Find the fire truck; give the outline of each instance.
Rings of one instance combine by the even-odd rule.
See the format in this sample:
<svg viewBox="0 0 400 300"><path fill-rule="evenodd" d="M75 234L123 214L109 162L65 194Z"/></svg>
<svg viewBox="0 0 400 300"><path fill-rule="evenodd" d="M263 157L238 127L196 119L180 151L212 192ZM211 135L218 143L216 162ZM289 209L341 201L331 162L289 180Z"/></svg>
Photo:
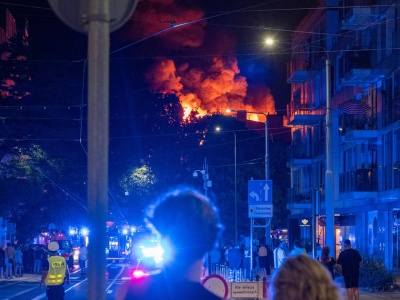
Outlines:
<svg viewBox="0 0 400 300"><path fill-rule="evenodd" d="M59 247L58 253L68 261L71 269L75 263L77 264L79 256L79 248L83 242L87 246L88 238L88 234L86 228L81 228L79 231L77 227L71 227L67 230L58 228L53 224L49 225L49 231L42 232L40 236L37 240L39 244L41 244L45 246L49 243L54 241L58 243ZM71 252L72 254L72 258L70 258Z"/></svg>
<svg viewBox="0 0 400 300"><path fill-rule="evenodd" d="M106 246L106 256L107 260L118 261L128 261L131 250L132 244L132 235L136 232L137 228L135 226L125 225L127 224L121 225L111 221L106 222L107 245Z"/></svg>
<svg viewBox="0 0 400 300"><path fill-rule="evenodd" d="M106 254L107 260L129 262L135 265L147 266L145 268L154 268L159 267L162 260L162 250L159 241L151 231L143 226L119 225L113 222L107 222L107 243Z"/></svg>

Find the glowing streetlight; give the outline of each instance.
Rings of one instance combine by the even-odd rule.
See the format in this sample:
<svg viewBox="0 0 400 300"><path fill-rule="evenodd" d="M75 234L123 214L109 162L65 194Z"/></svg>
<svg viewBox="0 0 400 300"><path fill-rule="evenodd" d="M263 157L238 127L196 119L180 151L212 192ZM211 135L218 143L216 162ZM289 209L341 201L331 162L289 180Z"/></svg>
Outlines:
<svg viewBox="0 0 400 300"><path fill-rule="evenodd" d="M269 46L270 46L274 44L274 40L271 38L267 38L265 41L265 43Z"/></svg>

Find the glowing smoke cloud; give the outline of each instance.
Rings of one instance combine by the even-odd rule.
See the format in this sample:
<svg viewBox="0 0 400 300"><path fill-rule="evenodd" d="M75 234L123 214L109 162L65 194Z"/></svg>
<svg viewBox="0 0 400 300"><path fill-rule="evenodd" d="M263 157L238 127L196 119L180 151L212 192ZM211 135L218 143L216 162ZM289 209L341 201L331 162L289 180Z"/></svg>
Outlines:
<svg viewBox="0 0 400 300"><path fill-rule="evenodd" d="M240 75L237 59L233 57L215 57L207 61L203 57L200 65L198 57L197 62L176 62L171 59L163 58L158 59L147 72L145 76L150 88L155 92L176 95L181 102L185 112L185 119L194 109L199 115L216 112L225 113L226 109L242 109L260 111L275 114L274 100L268 88L264 86L249 86L245 77ZM135 30L136 35L148 36L164 29L168 26L174 26L175 22L179 24L204 18L203 12L198 9L188 8L171 0L151 0L140 3L134 15L134 20L141 20L139 30ZM185 47L200 47L203 43L205 20L169 30L157 36L169 50Z"/></svg>

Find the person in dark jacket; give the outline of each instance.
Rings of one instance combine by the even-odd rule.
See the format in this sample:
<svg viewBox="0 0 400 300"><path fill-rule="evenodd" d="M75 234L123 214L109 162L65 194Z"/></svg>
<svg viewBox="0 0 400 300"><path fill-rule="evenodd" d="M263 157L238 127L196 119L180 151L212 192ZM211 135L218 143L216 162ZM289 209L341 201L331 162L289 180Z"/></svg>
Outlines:
<svg viewBox="0 0 400 300"><path fill-rule="evenodd" d="M179 187L161 196L147 211L147 223L160 235L161 243L164 247L168 245L170 256L164 265L161 273L144 277L138 280L130 280L122 286L117 294L116 300L134 299L139 300L184 300L188 299L207 300L216 300L221 298L205 288L200 282L200 278L205 254L214 248L221 229L218 211L211 201L200 193L188 187Z"/></svg>
<svg viewBox="0 0 400 300"><path fill-rule="evenodd" d="M344 249L339 255L337 262L337 264L341 266L343 277L347 291L347 295L349 300L354 300L352 299L359 300L359 271L362 263L362 259L360 254L356 249L351 248L351 242L347 238L344 242Z"/></svg>
<svg viewBox="0 0 400 300"><path fill-rule="evenodd" d="M317 258L329 271L333 280L335 278L334 274L334 270L336 266L336 262L335 258L334 258L329 255L330 253L330 247L326 246L322 248L321 256Z"/></svg>

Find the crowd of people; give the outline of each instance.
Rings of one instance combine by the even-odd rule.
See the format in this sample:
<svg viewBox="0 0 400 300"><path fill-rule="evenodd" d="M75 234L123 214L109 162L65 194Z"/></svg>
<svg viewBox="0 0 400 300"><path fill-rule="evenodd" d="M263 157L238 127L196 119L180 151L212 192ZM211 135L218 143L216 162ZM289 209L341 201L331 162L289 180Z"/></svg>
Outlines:
<svg viewBox="0 0 400 300"><path fill-rule="evenodd" d="M136 281L129 281L122 285L117 295L117 300L162 299L191 299L194 294L198 300L222 299L201 284L204 267L204 257L208 254L206 267L215 271L218 264L234 269L245 268L248 251L244 245L215 249L216 242L219 238L223 227L220 222L218 210L211 200L189 187L179 187L161 195L146 211L146 223L160 236L162 244L167 244L170 249L169 258L160 272ZM358 284L359 280L359 271L362 261L360 253L351 247L350 239L343 242L344 249L336 260L331 256L329 247L323 247L316 259L310 257L301 242L295 240L291 252L285 242L281 240L273 250L264 244L254 246L253 263L257 272L265 276L269 276L268 299L275 300L292 299L338 300L338 290L334 282L335 271L341 271L347 291L348 300L359 300ZM46 284L48 299L64 299L64 282L70 283L67 261L57 255L58 245L55 241L48 244L48 253L41 247L28 247L15 246L8 243L6 248L0 247L0 277L23 276L23 272L42 274L40 285ZM78 258L84 275L87 252L85 245L81 246L82 255Z"/></svg>
<svg viewBox="0 0 400 300"><path fill-rule="evenodd" d="M171 259L159 274L143 278L138 281L128 281L119 289L117 300L140 299L189 299L195 294L197 299L222 299L208 291L200 283L201 278L205 276L203 269L207 268L214 274L218 265L226 266L232 269L245 268L249 250L242 246L233 245L215 249L215 244L218 239L222 227L219 221L218 211L211 201L196 191L187 187L183 187L171 191L161 196L147 211L146 221L160 236L163 243L167 243L171 249ZM350 240L344 240L344 250L340 254L337 261L331 256L329 246L320 249L318 258L314 259L309 256L304 246L298 241L294 242L291 252L284 241L279 242L273 250L264 244L256 246L253 255L255 269L269 277L268 299L277 300L289 299L293 300L302 299L335 300L339 299L337 286L333 282L335 270L342 270L349 300L359 300L358 277L362 259L358 252L351 248ZM202 261L205 254L208 259Z"/></svg>
<svg viewBox="0 0 400 300"><path fill-rule="evenodd" d="M11 279L15 277L23 277L24 274L42 274L43 269L42 267L43 261L48 255L48 251L44 245L12 244L8 242L5 248L0 244L0 279ZM73 267L74 262L73 259L73 252L71 247L70 258L67 262L70 271Z"/></svg>
<svg viewBox="0 0 400 300"><path fill-rule="evenodd" d="M327 246L323 247L317 246L317 256L314 260L300 241L295 240L291 252L285 241L279 241L272 252L266 244L254 245L253 260L253 269L255 278L268 277L270 281L270 299L317 299L332 300L337 299L337 289L334 283L335 274L342 273L349 300L358 300L359 296L358 283L359 279L359 269L361 265L362 259L358 251L352 248L350 240L343 241L343 250L339 255L338 261L330 255L330 248ZM239 247L232 246L225 246L220 249L214 249L208 253L208 261L205 266L209 271L210 274L218 272L217 268L222 265L234 269L250 267L245 262L249 254L247 248L243 245ZM319 281L319 285L314 283Z"/></svg>
<svg viewBox="0 0 400 300"><path fill-rule="evenodd" d="M6 247L0 246L0 278L7 278L22 277L24 273L41 274L41 263L45 253L44 247L37 246L31 245L14 245L8 242Z"/></svg>

